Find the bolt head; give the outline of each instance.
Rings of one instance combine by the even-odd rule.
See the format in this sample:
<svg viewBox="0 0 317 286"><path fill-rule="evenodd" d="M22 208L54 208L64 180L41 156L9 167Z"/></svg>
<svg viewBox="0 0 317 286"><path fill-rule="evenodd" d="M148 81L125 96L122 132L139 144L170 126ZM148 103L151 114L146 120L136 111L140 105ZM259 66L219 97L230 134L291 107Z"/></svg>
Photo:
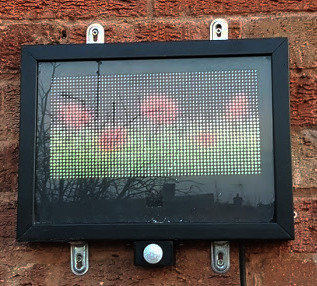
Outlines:
<svg viewBox="0 0 317 286"><path fill-rule="evenodd" d="M220 258L217 262L217 265L221 267L224 266L224 261L221 259Z"/></svg>
<svg viewBox="0 0 317 286"><path fill-rule="evenodd" d="M94 36L98 35L98 28L97 30L96 28L92 30L92 35Z"/></svg>

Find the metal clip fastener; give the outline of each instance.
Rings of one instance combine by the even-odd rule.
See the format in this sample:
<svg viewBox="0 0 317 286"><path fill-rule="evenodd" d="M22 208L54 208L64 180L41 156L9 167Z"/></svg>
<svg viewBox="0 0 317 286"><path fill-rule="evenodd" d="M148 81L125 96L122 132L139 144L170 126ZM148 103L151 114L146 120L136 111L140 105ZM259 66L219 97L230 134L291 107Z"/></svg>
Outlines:
<svg viewBox="0 0 317 286"><path fill-rule="evenodd" d="M211 23L210 28L210 40L228 40L228 24L226 20L222 19L216 19Z"/></svg>
<svg viewBox="0 0 317 286"><path fill-rule="evenodd" d="M76 275L83 275L88 272L89 267L88 246L88 244L84 242L71 242L71 268L72 272Z"/></svg>
<svg viewBox="0 0 317 286"><path fill-rule="evenodd" d="M100 44L104 43L104 29L102 25L98 23L93 23L87 28L86 35L86 44Z"/></svg>
<svg viewBox="0 0 317 286"><path fill-rule="evenodd" d="M227 272L229 270L230 266L230 245L228 241L216 241L212 243L211 244L211 266L214 272L218 273L219 274L223 274Z"/></svg>

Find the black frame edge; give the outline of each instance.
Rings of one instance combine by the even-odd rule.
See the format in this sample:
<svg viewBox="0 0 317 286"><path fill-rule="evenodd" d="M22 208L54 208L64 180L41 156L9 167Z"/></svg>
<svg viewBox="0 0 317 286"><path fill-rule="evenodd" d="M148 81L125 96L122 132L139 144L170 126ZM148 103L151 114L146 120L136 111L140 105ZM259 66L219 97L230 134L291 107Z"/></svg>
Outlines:
<svg viewBox="0 0 317 286"><path fill-rule="evenodd" d="M206 225L166 225L154 224L144 225L132 224L110 225L63 225L34 225L19 241L32 242L58 241L63 242L83 240L165 240L247 240L251 239L262 240L291 239L288 233L276 223L260 223L258 224L246 223L230 224L211 224L206 231ZM252 237L249 236L252 232Z"/></svg>
<svg viewBox="0 0 317 286"><path fill-rule="evenodd" d="M19 168L25 168L30 169L30 172L34 174L35 166L36 117L36 102L37 82L33 75L37 75L37 60L32 54L30 47L22 47L21 52L21 85L20 108L20 131L19 154ZM28 176L29 173L23 172L24 173L19 172L18 183L19 188L18 201L17 239L19 241L24 241L25 234L32 228L34 215L34 201L33 197L34 183L34 176ZM33 165L29 163L33 161Z"/></svg>
<svg viewBox="0 0 317 286"><path fill-rule="evenodd" d="M284 39L280 46L276 49L272 55L272 77L273 99L273 123L275 154L274 152L275 176L275 186L280 190L276 194L276 201L278 202L278 206L276 209L276 218L281 227L288 233L291 239L294 239L293 203L292 188L292 176L290 140L290 109L289 105L284 105L285 101L289 101L289 73L288 40Z"/></svg>
<svg viewBox="0 0 317 286"><path fill-rule="evenodd" d="M271 54L281 43L286 38L268 38L264 39L246 39L219 41L213 41L210 46L211 41L201 40L203 41L185 41L163 42L148 42L126 43L88 44L48 45L26 46L36 57L40 61L52 61L79 60L114 59L141 59L173 57L185 57L189 56L194 57L201 57L213 55L214 56L239 56ZM95 52L91 53L92 49Z"/></svg>
<svg viewBox="0 0 317 286"><path fill-rule="evenodd" d="M289 108L279 106L283 101L289 98L288 68L288 54L285 55L285 49L288 50L288 42L286 38L275 38L273 39L239 40L218 41L212 42L212 48L208 50L205 43L211 41L201 41L158 43L138 43L95 45L26 46L22 48L21 97L20 143L20 167L31 160L35 162L35 149L36 119L36 99L30 100L29 96L37 94L37 65L38 61L63 60L76 60L111 59L119 52L125 54L114 59L163 58L169 58L193 56L212 56L216 57L225 56L272 55L272 81L274 108L273 115L275 157L275 164L276 170L281 167L280 160L290 161L281 170L276 173L276 186L284 188L276 193L276 222L268 223L246 224L237 223L233 224L209 224L210 230L206 231L207 223L188 227L181 226L182 231L177 224L169 225L125 225L42 225L34 223L34 195L33 191L34 179L19 173L18 221L17 234L18 241L60 241L106 239L139 240L160 239L164 240L191 239L210 239L210 234L216 240L232 239L294 239L293 216L291 186L290 160L286 159L291 149L284 146L290 137L288 130L280 133L277 128L289 128ZM195 45L196 49L202 48L202 54L197 53L193 55L191 45ZM148 49L149 45L153 46L146 55L141 54L144 48ZM94 50L93 57L87 56L87 52ZM282 86L287 83L287 90L282 90ZM137 235L138 231L142 231L143 237ZM171 49L171 53L165 51L169 46ZM108 230L113 230L113 235L108 234ZM130 230L130 236L128 236L125 229ZM274 80L276 75L281 81ZM167 230L174 231L172 236ZM152 235L143 235L149 231ZM31 117L29 110L33 110ZM184 44L184 49L179 51ZM34 133L34 137L28 135ZM183 235L188 231L189 235ZM32 170L34 175L34 164ZM261 227L263 231L258 232Z"/></svg>

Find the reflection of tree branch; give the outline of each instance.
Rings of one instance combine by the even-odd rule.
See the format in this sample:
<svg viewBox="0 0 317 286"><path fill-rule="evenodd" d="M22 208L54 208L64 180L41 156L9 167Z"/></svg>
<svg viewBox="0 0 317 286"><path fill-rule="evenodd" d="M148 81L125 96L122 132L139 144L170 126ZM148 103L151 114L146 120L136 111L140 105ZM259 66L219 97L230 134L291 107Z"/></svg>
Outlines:
<svg viewBox="0 0 317 286"><path fill-rule="evenodd" d="M96 100L96 105L97 103L96 112L96 118L98 121L99 115L99 107L100 93L99 95L100 91L100 67L102 63L101 61L97 61L98 67L97 72L96 72L98 80L97 84L97 88L96 95L97 93Z"/></svg>
<svg viewBox="0 0 317 286"><path fill-rule="evenodd" d="M82 106L86 108L86 101L82 99L81 99L78 97L68 94L62 93L63 94L59 94L59 96L67 98L72 99L81 103Z"/></svg>
<svg viewBox="0 0 317 286"><path fill-rule="evenodd" d="M137 196L137 194L139 190L143 189L145 193L146 192L150 192L156 189L154 188L160 186L160 184L155 184L156 182L156 180L152 178L142 178L144 179L139 179L135 180L134 184L130 186L130 193L126 196L128 197L132 197ZM136 190L137 192L135 192Z"/></svg>
<svg viewBox="0 0 317 286"><path fill-rule="evenodd" d="M43 85L39 85L39 101L38 106L39 116L38 125L37 144L38 159L36 168L38 173L37 180L38 185L37 190L41 201L48 200L50 201L55 200L68 202L72 201L93 200L108 199L139 198L147 194L159 194L166 178L154 178L150 177L144 178L137 178L133 177L127 178L76 178L76 175L72 178L68 178L52 179L50 173L50 135L51 127L50 123L53 122L53 128L55 119L53 114L55 106L52 100L52 108L48 107L51 94L52 84L54 80L58 82L56 78L56 69L59 65L54 62L52 69L51 84L46 91ZM130 120L128 117L128 110L120 96L121 103L112 102L112 105L107 107L108 112L105 111L102 115L103 119L110 125L112 120L115 129L115 121L119 109L123 108L126 114L126 120L122 127L132 126L134 122L145 114L140 108L136 108L137 112L132 112ZM100 77L100 66L98 62L98 69L97 73L98 79L96 109L96 119L99 115ZM80 102L86 108L86 101L76 96L76 92L75 95L65 94L58 94L66 100L72 100ZM180 193L185 194L190 192L189 183L184 185L184 190L179 190ZM73 175L80 171L75 163L69 167L74 169ZM136 99L140 106L142 99L139 95ZM98 121L98 128L100 129L104 123ZM147 162L144 167L149 167L151 163ZM196 187L200 183L194 182ZM62 164L61 160L56 163ZM159 128L160 124L155 127ZM157 112L156 110L149 112Z"/></svg>
<svg viewBox="0 0 317 286"><path fill-rule="evenodd" d="M49 114L47 104L48 106L48 101L49 95L51 91L51 83L47 91L45 91L43 85L39 84L39 98L38 113L43 116L39 116L40 120L37 130L37 161L36 163L37 167L36 171L37 177L37 191L39 194L39 199L43 201L43 200L47 200L48 197L47 190L51 191L51 185L49 181L49 152L50 130L50 124L46 129L45 124L45 119ZM59 65L57 63L53 63L52 79L54 78L56 69Z"/></svg>
<svg viewBox="0 0 317 286"><path fill-rule="evenodd" d="M154 189L150 190L152 189L147 189L142 191L136 192L132 193L134 194L130 194L126 197L129 198L138 197L139 195L151 193Z"/></svg>
<svg viewBox="0 0 317 286"><path fill-rule="evenodd" d="M126 183L121 192L119 193L117 198L120 199L122 199L126 194L129 190L130 186L133 182L134 178L130 177L132 178L128 178Z"/></svg>

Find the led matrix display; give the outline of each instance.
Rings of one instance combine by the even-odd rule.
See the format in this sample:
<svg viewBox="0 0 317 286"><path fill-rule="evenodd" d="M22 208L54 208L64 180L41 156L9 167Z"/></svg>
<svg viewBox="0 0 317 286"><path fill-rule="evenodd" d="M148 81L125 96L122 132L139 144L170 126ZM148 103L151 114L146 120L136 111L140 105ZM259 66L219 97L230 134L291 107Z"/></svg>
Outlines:
<svg viewBox="0 0 317 286"><path fill-rule="evenodd" d="M293 226L292 193L289 134L288 60L286 39L259 39L253 40L204 41L81 45L28 46L22 48L20 141L19 164L18 240L23 241L69 241L97 239L152 240L206 239L211 240L250 239L290 239L294 233Z"/></svg>
<svg viewBox="0 0 317 286"><path fill-rule="evenodd" d="M249 175L260 174L261 169L257 71L248 69L232 70L130 74L115 74L96 76L69 76L52 78L51 99L50 176L54 178L146 177L152 176Z"/></svg>

